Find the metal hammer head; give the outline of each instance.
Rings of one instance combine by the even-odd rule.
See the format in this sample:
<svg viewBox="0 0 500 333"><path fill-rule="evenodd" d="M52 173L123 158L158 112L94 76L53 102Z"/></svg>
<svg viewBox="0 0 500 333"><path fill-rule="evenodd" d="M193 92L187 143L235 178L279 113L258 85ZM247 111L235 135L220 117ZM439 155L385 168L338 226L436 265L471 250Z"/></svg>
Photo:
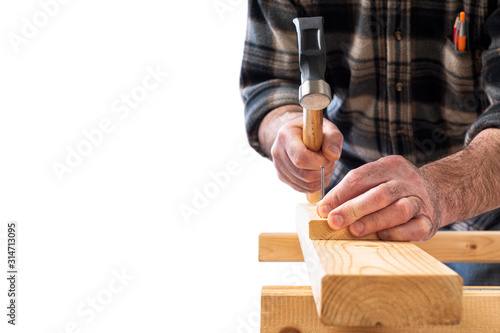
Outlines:
<svg viewBox="0 0 500 333"><path fill-rule="evenodd" d="M330 87L324 79L324 74L326 67L326 54L323 27L323 17L305 17L303 18L296 18L292 21L295 24L298 36L299 64L302 76L302 83L299 89L299 102L302 107L311 110L321 110L327 107L330 103L332 98Z"/></svg>

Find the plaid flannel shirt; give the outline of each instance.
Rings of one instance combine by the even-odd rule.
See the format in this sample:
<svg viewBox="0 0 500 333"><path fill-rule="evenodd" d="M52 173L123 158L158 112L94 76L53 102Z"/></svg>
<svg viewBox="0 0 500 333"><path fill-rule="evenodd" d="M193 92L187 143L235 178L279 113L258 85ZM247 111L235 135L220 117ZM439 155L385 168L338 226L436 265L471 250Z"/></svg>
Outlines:
<svg viewBox="0 0 500 333"><path fill-rule="evenodd" d="M401 155L416 165L421 165L458 151L481 131L487 128L500 128L500 1L482 0L419 0L415 1L373 0L249 0L247 33L240 81L242 97L245 103L245 121L249 141L252 147L262 154L258 140L258 128L263 117L273 109L285 105L298 104L298 90L301 76L298 61L296 31L291 19L306 16L323 16L327 57L326 80L331 86L333 99L323 115L336 125L344 136L342 155L336 167L330 187L338 183L349 170L388 155ZM458 13L465 10L467 27L467 48L465 52L456 51L453 41L453 26ZM454 229L485 229L500 220L500 213L493 212L455 225Z"/></svg>

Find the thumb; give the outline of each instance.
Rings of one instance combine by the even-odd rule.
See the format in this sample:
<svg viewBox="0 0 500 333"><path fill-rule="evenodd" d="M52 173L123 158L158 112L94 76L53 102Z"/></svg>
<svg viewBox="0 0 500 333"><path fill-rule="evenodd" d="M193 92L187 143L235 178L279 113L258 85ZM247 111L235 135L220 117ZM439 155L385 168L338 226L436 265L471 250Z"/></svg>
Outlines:
<svg viewBox="0 0 500 333"><path fill-rule="evenodd" d="M331 122L324 118L323 127L323 135L324 135L323 139L322 150L323 154L328 160L333 161L337 161L340 157L342 149L343 136L339 129Z"/></svg>

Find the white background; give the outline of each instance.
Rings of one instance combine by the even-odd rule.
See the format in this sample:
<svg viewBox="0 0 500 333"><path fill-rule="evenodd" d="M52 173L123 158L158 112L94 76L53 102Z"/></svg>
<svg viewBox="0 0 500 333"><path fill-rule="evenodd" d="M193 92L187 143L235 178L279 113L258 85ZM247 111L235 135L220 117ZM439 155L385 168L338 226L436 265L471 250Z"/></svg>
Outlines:
<svg viewBox="0 0 500 333"><path fill-rule="evenodd" d="M154 1L150 0L70 0L61 5L45 23L40 2L34 0L2 1L0 8L1 41L0 46L0 277L0 332L258 332L260 292L262 285L307 284L303 264L258 263L258 234L262 232L294 232L294 205L306 198L278 181L273 164L254 153L245 143L243 106L239 93L239 75L246 25L246 2L235 0ZM6 242L5 236L7 221L18 221L18 315L16 328L7 324ZM114 126L70 172L65 172L59 180L53 167L54 162L65 164L68 148L75 149L86 140L83 131L95 130L103 119L110 119ZM126 117L113 111L114 102L142 84L149 68L168 72L168 76ZM37 20L38 30L27 35L26 24ZM120 284L114 275L124 273L130 279ZM211 197L204 201L196 194L207 190ZM25 38L21 44L12 43L13 35ZM181 215L181 207L192 207L191 214ZM232 175L224 178L227 167L235 169ZM217 186L212 177L215 173L222 177ZM91 299L97 299L97 308L90 307Z"/></svg>

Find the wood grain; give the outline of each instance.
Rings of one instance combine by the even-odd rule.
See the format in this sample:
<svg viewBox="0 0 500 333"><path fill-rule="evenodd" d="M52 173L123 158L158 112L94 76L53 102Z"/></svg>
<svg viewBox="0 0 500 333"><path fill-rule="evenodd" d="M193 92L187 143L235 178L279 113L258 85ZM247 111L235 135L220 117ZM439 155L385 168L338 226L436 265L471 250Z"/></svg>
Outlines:
<svg viewBox="0 0 500 333"><path fill-rule="evenodd" d="M323 139L323 110L310 110L303 108L303 141L305 146L310 150L317 152L321 150Z"/></svg>
<svg viewBox="0 0 500 333"><path fill-rule="evenodd" d="M297 208L297 230L303 254L308 268L311 286L321 322L327 325L355 327L364 326L376 327L381 326L437 325L456 324L460 322L462 293L462 280L459 275L413 244L406 242L390 242L371 240L310 240L309 235L310 210L300 204Z"/></svg>
<svg viewBox="0 0 500 333"><path fill-rule="evenodd" d="M434 237L427 241L413 243L440 261L445 262L464 262L487 263L500 263L500 231L438 231ZM259 236L259 261L266 262L299 262L304 261L297 233L264 233Z"/></svg>
<svg viewBox="0 0 500 333"><path fill-rule="evenodd" d="M301 207L300 214L302 214L304 219L308 219L309 229L309 238L315 240L326 240L353 239L358 240L362 239L369 240L381 240L377 233L370 234L366 236L362 237L357 237L353 236L349 230L349 228L345 228L337 231L332 229L328 224L327 219L320 217L317 212L315 204L299 204L299 207Z"/></svg>
<svg viewBox="0 0 500 333"><path fill-rule="evenodd" d="M415 242L415 244L425 251L431 254L439 260L443 262L465 262L488 263L500 263L500 231L439 231L434 237L427 241L423 242Z"/></svg>
<svg viewBox="0 0 500 333"><path fill-rule="evenodd" d="M310 110L303 108L303 141L305 146L310 150L317 152L321 150L323 139L323 110ZM308 202L313 203L318 203L321 199L321 191L313 193L308 193L307 198Z"/></svg>
<svg viewBox="0 0 500 333"><path fill-rule="evenodd" d="M299 262L304 261L297 234L295 233L267 234L264 233L259 235L259 262Z"/></svg>
<svg viewBox="0 0 500 333"><path fill-rule="evenodd" d="M468 287L463 289L463 306L462 319L459 325L447 326L398 327L397 330L393 327L333 327L323 325L318 317L311 287L263 287L261 297L261 333L367 333L371 332L376 333L457 333L500 332L500 288L490 288L472 289Z"/></svg>

